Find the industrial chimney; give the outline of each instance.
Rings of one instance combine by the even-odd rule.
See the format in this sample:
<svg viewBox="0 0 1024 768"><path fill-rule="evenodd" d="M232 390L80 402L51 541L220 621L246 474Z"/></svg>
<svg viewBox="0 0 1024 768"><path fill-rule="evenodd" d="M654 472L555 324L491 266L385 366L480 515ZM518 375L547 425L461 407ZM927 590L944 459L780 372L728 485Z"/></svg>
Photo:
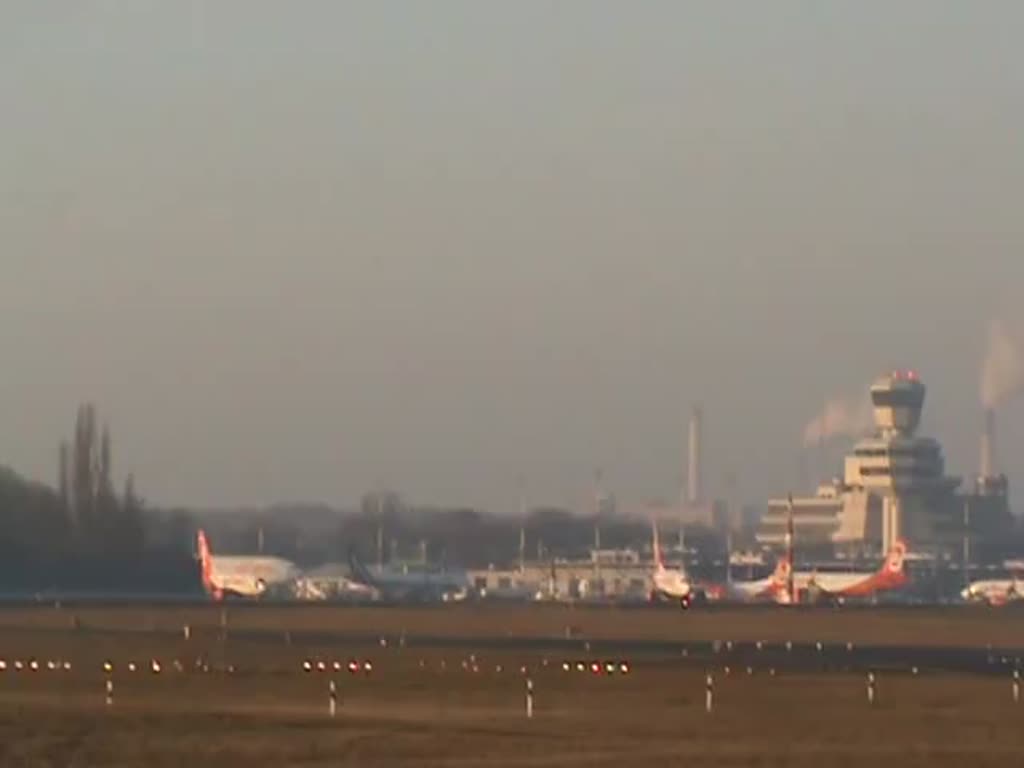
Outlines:
<svg viewBox="0 0 1024 768"><path fill-rule="evenodd" d="M687 490L687 500L690 505L696 505L702 500L703 494L701 486L701 448L702 414L700 407L695 406L692 410L689 427Z"/></svg>
<svg viewBox="0 0 1024 768"><path fill-rule="evenodd" d="M70 494L70 444L66 441L61 441L59 448L59 469L58 486L61 505L64 513L69 516L72 514L72 508Z"/></svg>
<svg viewBox="0 0 1024 768"><path fill-rule="evenodd" d="M980 457L979 474L981 478L991 478L996 476L995 455L995 420L994 409L987 407L984 411L984 421L980 447Z"/></svg>

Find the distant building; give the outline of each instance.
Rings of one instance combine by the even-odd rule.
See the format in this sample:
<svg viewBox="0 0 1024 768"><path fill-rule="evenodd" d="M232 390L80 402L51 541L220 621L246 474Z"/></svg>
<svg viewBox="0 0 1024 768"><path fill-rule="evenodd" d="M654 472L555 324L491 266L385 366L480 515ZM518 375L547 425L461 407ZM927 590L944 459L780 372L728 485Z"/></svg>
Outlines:
<svg viewBox="0 0 1024 768"><path fill-rule="evenodd" d="M961 478L947 475L941 446L935 439L916 435L925 396L925 387L913 373L896 373L877 380L870 390L875 426L874 434L857 442L852 452L845 458L843 476L821 486L814 496L792 499L794 534L801 546L831 544L835 549L851 553L875 553L886 550L898 539L905 539L912 549L958 554L966 533L982 547L997 548L999 535L1011 527L1006 478L982 478L973 493L958 494ZM771 499L756 536L760 544L780 548L786 539L789 499Z"/></svg>
<svg viewBox="0 0 1024 768"><path fill-rule="evenodd" d="M597 495L596 500L596 512L599 517L612 517L616 515L617 509L617 503L615 495L609 492L602 492Z"/></svg>
<svg viewBox="0 0 1024 768"><path fill-rule="evenodd" d="M471 570L468 574L470 582L479 595L485 597L528 600L537 599L568 599L573 600L593 598L630 599L636 600L646 599L650 591L650 576L652 564L643 560L638 552L631 550L592 550L590 560L556 560L550 563L527 564L521 569L498 569L492 568Z"/></svg>
<svg viewBox="0 0 1024 768"><path fill-rule="evenodd" d="M707 502L669 504L656 502L646 504L632 510L630 516L639 519L647 519L656 521L667 532L683 527L698 526L723 532L728 528L729 518L727 505L721 501L709 501Z"/></svg>

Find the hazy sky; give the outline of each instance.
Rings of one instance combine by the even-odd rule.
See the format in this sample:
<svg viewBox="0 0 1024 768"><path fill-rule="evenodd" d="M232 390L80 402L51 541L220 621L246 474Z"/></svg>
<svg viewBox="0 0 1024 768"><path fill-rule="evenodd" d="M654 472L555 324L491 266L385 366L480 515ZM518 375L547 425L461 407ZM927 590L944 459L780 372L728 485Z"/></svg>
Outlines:
<svg viewBox="0 0 1024 768"><path fill-rule="evenodd" d="M6 0L0 7L0 345L0 459L39 479L54 480L58 440L70 431L77 402L91 398L112 425L118 472L134 471L143 492L160 503L221 504L303 499L345 503L384 483L418 500L516 508L516 474L525 473L532 498L580 505L597 465L624 501L677 494L690 403L705 406L708 486L719 491L729 470L749 500L784 491L795 481L802 428L829 395L858 392L881 370L916 367L930 386L925 428L945 442L952 470L975 468L979 369L986 325L996 313L1024 326L1024 48L1024 4L1016 2L482 2L260 2L256 0L52 2ZM1024 488L1024 403L1000 413L1003 464Z"/></svg>

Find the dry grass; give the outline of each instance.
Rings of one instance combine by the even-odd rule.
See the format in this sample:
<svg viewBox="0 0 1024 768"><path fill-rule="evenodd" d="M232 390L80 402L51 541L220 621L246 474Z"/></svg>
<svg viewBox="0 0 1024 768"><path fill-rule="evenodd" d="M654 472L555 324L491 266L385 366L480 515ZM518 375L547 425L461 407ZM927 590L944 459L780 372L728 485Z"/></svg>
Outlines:
<svg viewBox="0 0 1024 768"><path fill-rule="evenodd" d="M0 762L5 765L54 765L169 766L207 759L222 767L261 765L436 765L603 766L696 759L708 766L820 766L865 765L899 758L901 765L1008 765L1023 746L1018 710L1012 708L1006 680L929 677L881 678L877 707L867 706L860 676L729 676L717 672L715 713L703 712L704 672L666 664L639 664L629 676L608 677L535 668L537 715L528 723L523 714L523 679L512 667L523 659L479 658L480 672L465 671L454 657L442 673L438 655L426 659L427 669L397 654L381 656L371 677L338 676L343 700L337 720L327 717L326 676L314 673L227 675L182 674L162 676L117 674L115 706L106 712L100 675L81 674L67 679L22 676L0 694Z"/></svg>
<svg viewBox="0 0 1024 768"><path fill-rule="evenodd" d="M1023 709L1013 706L1009 679L927 675L880 675L878 705L869 708L860 674L797 675L715 669L717 707L710 717L704 711L704 669L654 657L634 659L631 674L608 676L561 671L561 656L518 652L475 654L476 673L467 652L345 645L344 640L315 648L297 640L290 646L237 636L224 644L213 630L218 611L136 611L122 610L80 616L84 623L161 628L189 619L198 629L187 643L179 632L100 632L46 629L58 611L22 613L18 630L0 630L0 658L67 658L75 662L71 672L0 672L0 766L246 766L623 766L648 762L710 766L857 766L897 760L901 766L1012 766L1024 744ZM482 634L564 624L566 613L543 608L536 617L521 609L323 611L236 609L231 612L231 624L309 626L375 631L441 626L444 631ZM653 636L658 626L709 631L735 625L737 633L762 627L745 613L701 616L656 612L601 613L576 611L589 631ZM236 665L237 672L127 673L125 661L180 658L190 670L196 657ZM375 661L372 675L302 673L300 663L306 657L344 660L353 655ZM813 620L793 613L757 617L824 638L830 622L854 616L825 613ZM965 638L975 620L993 634L990 613L919 616L927 624L947 620ZM903 639L913 616L859 614ZM114 708L104 707L102 659L116 659ZM525 720L523 664L535 682L537 718ZM342 705L335 721L327 717L327 680L338 681ZM51 627L69 626L64 614Z"/></svg>
<svg viewBox="0 0 1024 768"><path fill-rule="evenodd" d="M395 608L373 607L365 608L312 604L285 606L244 604L135 607L60 606L0 607L0 628L68 629L75 623L86 629L138 630L179 633L185 623L198 630L218 628L224 619L231 629L303 632L327 632L353 634L425 634L443 636L516 637L564 637L570 627L581 637L678 640L793 641L898 645L1019 647L1024 637L1024 610L977 607L791 610L775 607L682 611L672 608L600 608L553 604L472 604Z"/></svg>

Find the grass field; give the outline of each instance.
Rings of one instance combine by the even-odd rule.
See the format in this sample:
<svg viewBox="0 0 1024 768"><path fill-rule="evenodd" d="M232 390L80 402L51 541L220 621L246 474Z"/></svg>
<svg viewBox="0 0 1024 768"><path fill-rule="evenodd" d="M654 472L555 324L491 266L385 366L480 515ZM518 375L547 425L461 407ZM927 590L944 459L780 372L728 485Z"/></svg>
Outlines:
<svg viewBox="0 0 1024 768"><path fill-rule="evenodd" d="M539 651L480 652L304 639L303 631L462 633L466 638L504 632L560 634L568 622L583 634L656 637L658 632L705 632L716 635L818 637L853 632L857 620L875 628L877 642L961 642L972 637L1009 644L1024 637L1018 616L992 613L865 612L680 614L660 611L570 611L553 607L462 607L451 610L230 607L224 639L219 608L49 608L0 610L0 657L10 668L0 673L0 766L247 766L619 766L639 764L725 766L858 766L898 760L901 766L1015 766L1024 747L1024 705L1013 705L1010 677L879 673L876 705L868 706L862 673L788 673L759 666L725 671L721 664L709 664L715 685L714 712L705 713L705 666L652 655L630 659L630 673L563 672L562 661L592 660L582 652L570 657ZM247 637L245 626L294 633L291 644ZM330 672L331 661L371 660L371 673ZM106 706L104 660L114 661L114 706ZM535 684L535 718L525 719L525 677ZM328 681L336 681L340 702L335 719L328 715ZM13 662L40 661L41 671L12 671ZM303 672L305 660L326 661L328 671ZM47 671L48 660L70 661L71 670ZM154 656L164 663L160 675L145 670ZM190 623L188 640L180 629Z"/></svg>
<svg viewBox="0 0 1024 768"><path fill-rule="evenodd" d="M716 640L780 642L878 643L896 645L1021 647L1024 643L1024 611L983 607L861 608L797 610L776 607L680 611L669 606L658 609L587 607L558 604L471 604L396 608L335 606L319 604L269 605L237 603L220 606L210 605L100 606L46 605L0 608L0 629L49 628L62 630L75 626L93 630L130 630L178 633L186 624L200 631L225 625L234 631L257 630L289 632L338 632L373 635L425 634L443 636L518 637L565 637L568 630L574 636L596 639L609 638Z"/></svg>

